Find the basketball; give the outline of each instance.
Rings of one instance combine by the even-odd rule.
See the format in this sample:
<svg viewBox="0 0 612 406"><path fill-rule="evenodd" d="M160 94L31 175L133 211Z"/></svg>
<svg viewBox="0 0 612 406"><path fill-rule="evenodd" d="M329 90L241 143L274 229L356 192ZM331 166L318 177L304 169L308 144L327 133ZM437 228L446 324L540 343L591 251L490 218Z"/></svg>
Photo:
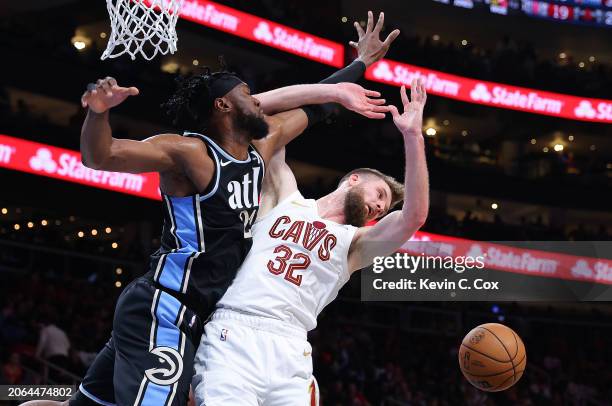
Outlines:
<svg viewBox="0 0 612 406"><path fill-rule="evenodd" d="M526 367L526 350L521 338L511 329L504 325L496 323L485 323L471 330L463 339L458 354L461 371L467 380L478 389L489 392L503 391L514 385L521 377Z"/></svg>

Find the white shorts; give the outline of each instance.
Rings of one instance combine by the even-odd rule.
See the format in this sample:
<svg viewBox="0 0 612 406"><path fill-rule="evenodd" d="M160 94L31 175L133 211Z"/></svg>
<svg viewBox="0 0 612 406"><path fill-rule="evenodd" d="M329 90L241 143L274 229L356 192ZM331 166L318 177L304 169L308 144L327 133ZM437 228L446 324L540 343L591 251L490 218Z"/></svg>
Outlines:
<svg viewBox="0 0 612 406"><path fill-rule="evenodd" d="M312 373L312 348L306 338L306 331L290 324L269 318L248 315L225 309L218 309L206 326L195 359L195 373L192 384L194 391L197 405L202 406L317 406L319 397L317 384Z"/></svg>

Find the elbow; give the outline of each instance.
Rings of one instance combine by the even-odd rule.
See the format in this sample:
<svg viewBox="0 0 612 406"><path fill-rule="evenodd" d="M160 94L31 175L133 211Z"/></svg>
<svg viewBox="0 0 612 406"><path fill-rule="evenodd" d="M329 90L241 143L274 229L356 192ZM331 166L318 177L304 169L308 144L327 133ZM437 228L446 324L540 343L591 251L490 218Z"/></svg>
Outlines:
<svg viewBox="0 0 612 406"><path fill-rule="evenodd" d="M428 215L428 208L424 207L416 210L412 210L408 215L404 215L404 222L406 233L409 238L424 225L427 219Z"/></svg>
<svg viewBox="0 0 612 406"><path fill-rule="evenodd" d="M81 159L82 164L86 167L91 169L98 170L103 170L105 166L105 162L107 161L104 157L100 156L87 156L86 154L82 154Z"/></svg>
<svg viewBox="0 0 612 406"><path fill-rule="evenodd" d="M426 208L418 212L415 217L414 222L415 226L419 229L424 225L428 217L428 209Z"/></svg>
<svg viewBox="0 0 612 406"><path fill-rule="evenodd" d="M89 150L86 148L81 148L81 161L84 166L91 169L98 170L107 170L110 163L114 157L117 153L116 149L112 143L109 148L100 148L96 150Z"/></svg>

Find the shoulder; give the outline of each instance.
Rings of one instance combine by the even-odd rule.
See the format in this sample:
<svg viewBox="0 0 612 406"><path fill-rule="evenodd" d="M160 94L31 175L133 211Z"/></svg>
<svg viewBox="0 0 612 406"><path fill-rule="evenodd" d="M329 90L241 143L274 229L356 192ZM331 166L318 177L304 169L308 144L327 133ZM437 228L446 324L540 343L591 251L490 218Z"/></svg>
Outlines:
<svg viewBox="0 0 612 406"><path fill-rule="evenodd" d="M192 154L197 154L199 158L203 154L208 156L208 151L203 141L197 138L184 136L172 133L165 133L163 134L159 134L143 140L156 146L162 148L168 153L182 157Z"/></svg>
<svg viewBox="0 0 612 406"><path fill-rule="evenodd" d="M367 226L357 227L351 226L353 229L352 233L351 244L349 252L351 253L359 249L361 243L364 238L372 227L373 226Z"/></svg>
<svg viewBox="0 0 612 406"><path fill-rule="evenodd" d="M199 146L204 146L203 142L193 137L188 137L173 133L165 133L161 134L158 134L143 140L143 142L147 142L158 145L166 145L173 146L179 148L193 148Z"/></svg>

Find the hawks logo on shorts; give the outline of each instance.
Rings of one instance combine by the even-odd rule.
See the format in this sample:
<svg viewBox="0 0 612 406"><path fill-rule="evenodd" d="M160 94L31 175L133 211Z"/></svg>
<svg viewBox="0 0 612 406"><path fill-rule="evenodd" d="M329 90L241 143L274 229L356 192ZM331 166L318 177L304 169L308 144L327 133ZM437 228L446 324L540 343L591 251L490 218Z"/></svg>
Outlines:
<svg viewBox="0 0 612 406"><path fill-rule="evenodd" d="M152 368L145 371L145 376L152 382L164 386L171 385L178 381L182 374L183 370L183 362L181 354L171 347L157 347L150 351L155 356L159 357L160 367L158 368Z"/></svg>

